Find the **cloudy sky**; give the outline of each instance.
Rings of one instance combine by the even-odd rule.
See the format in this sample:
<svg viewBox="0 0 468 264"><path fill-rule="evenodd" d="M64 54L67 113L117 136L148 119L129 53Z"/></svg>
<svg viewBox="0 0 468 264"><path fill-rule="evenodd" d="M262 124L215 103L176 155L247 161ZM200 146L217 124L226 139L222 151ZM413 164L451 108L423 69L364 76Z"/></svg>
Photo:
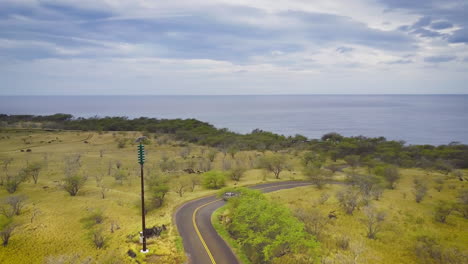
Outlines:
<svg viewBox="0 0 468 264"><path fill-rule="evenodd" d="M369 94L468 93L468 0L210 0L186 1L134 0L0 0L0 95L59 94Z"/></svg>

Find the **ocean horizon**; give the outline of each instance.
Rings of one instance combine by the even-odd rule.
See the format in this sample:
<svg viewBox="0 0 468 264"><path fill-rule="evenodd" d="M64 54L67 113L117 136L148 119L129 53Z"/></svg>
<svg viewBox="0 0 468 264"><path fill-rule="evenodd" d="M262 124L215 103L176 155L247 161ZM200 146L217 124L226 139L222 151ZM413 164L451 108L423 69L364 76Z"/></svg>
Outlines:
<svg viewBox="0 0 468 264"><path fill-rule="evenodd" d="M356 94L350 95L333 95L329 94L307 95L302 95L46 95L24 96L18 95L0 96L0 114L23 114L46 115L61 113L71 114L76 117L113 116L164 118L168 119L181 118L193 118L210 123L219 128L226 128L237 133L248 133L257 128L263 130L285 135L301 134L310 138L320 138L324 133L335 132L348 136L385 137L390 140L402 140L410 144L426 144L439 145L453 142L468 143L468 94L441 94L421 95L417 94L391 95Z"/></svg>

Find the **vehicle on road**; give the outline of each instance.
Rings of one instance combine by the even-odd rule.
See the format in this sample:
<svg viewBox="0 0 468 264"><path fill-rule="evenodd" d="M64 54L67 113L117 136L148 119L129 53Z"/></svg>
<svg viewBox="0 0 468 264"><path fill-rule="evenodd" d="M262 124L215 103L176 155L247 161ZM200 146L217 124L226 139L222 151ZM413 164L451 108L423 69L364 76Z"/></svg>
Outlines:
<svg viewBox="0 0 468 264"><path fill-rule="evenodd" d="M228 201L230 199L234 197L238 197L239 195L239 193L235 192L227 192L223 194L223 199L224 201Z"/></svg>

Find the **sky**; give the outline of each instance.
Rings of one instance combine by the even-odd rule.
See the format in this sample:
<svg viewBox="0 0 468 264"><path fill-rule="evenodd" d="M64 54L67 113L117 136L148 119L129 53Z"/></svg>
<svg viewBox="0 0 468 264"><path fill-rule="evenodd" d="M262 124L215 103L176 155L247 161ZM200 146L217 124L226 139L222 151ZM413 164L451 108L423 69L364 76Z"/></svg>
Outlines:
<svg viewBox="0 0 468 264"><path fill-rule="evenodd" d="M138 95L163 94L167 95L292 94L468 94L468 0L257 0L200 0L196 1L124 0L0 0L0 95Z"/></svg>

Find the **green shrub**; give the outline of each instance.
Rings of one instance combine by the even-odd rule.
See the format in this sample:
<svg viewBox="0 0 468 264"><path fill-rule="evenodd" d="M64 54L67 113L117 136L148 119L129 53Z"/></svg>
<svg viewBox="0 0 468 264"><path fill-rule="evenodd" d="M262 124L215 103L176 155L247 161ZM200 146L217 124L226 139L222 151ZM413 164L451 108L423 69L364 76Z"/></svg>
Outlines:
<svg viewBox="0 0 468 264"><path fill-rule="evenodd" d="M286 263L302 263L304 262L290 262L290 260L294 260L298 261L306 255L308 261L303 263L314 263L318 258L317 250L319 246L314 237L306 232L302 223L294 217L288 209L278 204L270 202L265 196L258 191L242 188L238 188L234 190L240 194L238 198L230 199L228 205L229 217L232 220L226 223L226 228L233 238L237 240L252 263Z"/></svg>
<svg viewBox="0 0 468 264"><path fill-rule="evenodd" d="M218 189L224 186L225 184L225 176L222 172L218 171L210 171L203 174L203 185L205 188L212 189Z"/></svg>

